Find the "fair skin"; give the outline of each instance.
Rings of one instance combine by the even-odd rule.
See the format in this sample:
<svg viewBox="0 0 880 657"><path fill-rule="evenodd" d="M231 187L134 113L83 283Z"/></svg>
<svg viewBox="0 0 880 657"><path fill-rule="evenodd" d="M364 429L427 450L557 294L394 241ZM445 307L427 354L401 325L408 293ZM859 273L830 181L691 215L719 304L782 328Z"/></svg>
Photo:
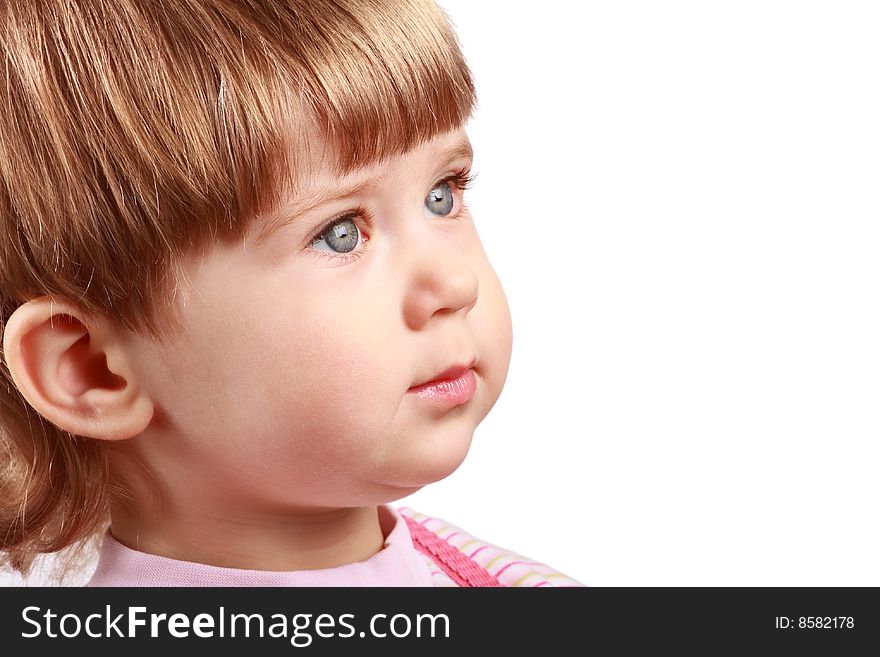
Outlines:
<svg viewBox="0 0 880 657"><path fill-rule="evenodd" d="M40 297L18 309L7 325L3 345L12 376L27 400L49 420L75 434L113 441L113 468L141 462L151 480L138 479L133 499L112 506L112 535L131 548L174 558L221 566L265 570L319 569L361 561L380 550L387 527L380 527L377 505L399 499L454 472L466 455L475 429L498 399L507 374L512 342L508 305L455 183L439 183L471 163L465 133L460 129L343 177L336 175L313 137L309 177L299 181L296 198L270 216L260 217L243 244L214 246L205 258L188 260L179 289L182 330L164 345L86 317L74 306ZM477 388L471 401L447 409L408 390L452 366L474 360ZM326 224L360 207L370 214ZM337 196L356 185L355 195ZM293 219L271 232L271 224Z"/></svg>

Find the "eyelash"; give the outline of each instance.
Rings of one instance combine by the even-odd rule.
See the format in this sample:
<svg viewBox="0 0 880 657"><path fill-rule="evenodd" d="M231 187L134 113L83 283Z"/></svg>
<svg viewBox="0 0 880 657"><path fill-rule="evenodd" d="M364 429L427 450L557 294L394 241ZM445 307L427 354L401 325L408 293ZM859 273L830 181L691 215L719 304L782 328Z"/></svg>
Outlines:
<svg viewBox="0 0 880 657"><path fill-rule="evenodd" d="M437 181L431 188L432 189L445 183L451 183L454 192L458 191L458 210L456 214L460 214L466 207L461 198L461 194L472 186L476 176L471 173L471 167L467 166ZM372 213L362 206L358 206L330 220L317 230L307 244L311 245L320 240L330 227L347 219L354 219L361 217L364 224L371 227L374 219ZM336 254L309 248L308 252L319 258L325 258L341 264L345 264L359 260L363 254L362 248L347 254Z"/></svg>

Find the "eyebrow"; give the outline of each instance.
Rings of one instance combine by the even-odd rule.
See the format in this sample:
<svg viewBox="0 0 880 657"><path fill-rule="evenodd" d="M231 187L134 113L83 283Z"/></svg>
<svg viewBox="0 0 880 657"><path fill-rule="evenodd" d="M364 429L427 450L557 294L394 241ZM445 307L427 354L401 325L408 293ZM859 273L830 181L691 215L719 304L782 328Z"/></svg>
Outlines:
<svg viewBox="0 0 880 657"><path fill-rule="evenodd" d="M320 193L310 196L308 201L299 206L293 205L286 210L284 204L277 212L277 217L262 228L255 242L257 247L276 232L293 223L304 214L322 205L333 201L361 195L371 192L379 186L382 181L381 177L373 177L342 188L334 188L324 193ZM473 148L468 138L465 136L448 147L443 149L437 154L436 159L449 162L461 159L473 159Z"/></svg>

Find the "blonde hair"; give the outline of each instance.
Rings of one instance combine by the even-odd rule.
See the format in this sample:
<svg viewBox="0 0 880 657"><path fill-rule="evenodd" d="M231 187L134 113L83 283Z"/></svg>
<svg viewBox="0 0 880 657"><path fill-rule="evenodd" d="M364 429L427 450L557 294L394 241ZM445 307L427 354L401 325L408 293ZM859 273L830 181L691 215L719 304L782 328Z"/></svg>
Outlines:
<svg viewBox="0 0 880 657"><path fill-rule="evenodd" d="M107 317L128 331L142 331L161 342L174 327L177 271L184 254L198 253L218 241L242 240L258 213L277 204L283 185L298 176L296 149L288 148L298 133L317 127L334 149L341 174L406 150L467 121L475 101L472 79L447 18L431 0L78 0L74 1L18 0L0 5L0 36L6 76L0 95L0 334L16 307L42 294L74 304L87 317ZM107 523L112 478L103 442L69 434L45 420L20 396L3 358L0 391L0 548L11 566L25 574L38 553L55 552L98 533Z"/></svg>

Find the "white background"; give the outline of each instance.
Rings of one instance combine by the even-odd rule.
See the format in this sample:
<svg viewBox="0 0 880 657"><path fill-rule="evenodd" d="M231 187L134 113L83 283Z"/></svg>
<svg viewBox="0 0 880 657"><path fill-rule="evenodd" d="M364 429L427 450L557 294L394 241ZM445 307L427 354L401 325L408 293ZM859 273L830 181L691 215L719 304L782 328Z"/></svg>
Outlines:
<svg viewBox="0 0 880 657"><path fill-rule="evenodd" d="M454 21L477 83L481 106L469 129L476 151L478 180L469 197L484 244L506 289L514 320L514 350L508 381L498 404L478 429L469 457L455 474L402 502L540 561L591 585L880 585L880 531L877 518L880 418L880 9L871 1L608 2L440 0Z"/></svg>
<svg viewBox="0 0 880 657"><path fill-rule="evenodd" d="M880 6L871 2L505 1L440 0L454 21L477 83L481 109L469 129L477 154L478 179L469 197L484 244L506 289L514 321L514 350L507 385L496 407L479 428L470 455L455 475L406 499L413 507L445 518L482 538L509 547L594 585L880 585L880 476L880 38Z"/></svg>

